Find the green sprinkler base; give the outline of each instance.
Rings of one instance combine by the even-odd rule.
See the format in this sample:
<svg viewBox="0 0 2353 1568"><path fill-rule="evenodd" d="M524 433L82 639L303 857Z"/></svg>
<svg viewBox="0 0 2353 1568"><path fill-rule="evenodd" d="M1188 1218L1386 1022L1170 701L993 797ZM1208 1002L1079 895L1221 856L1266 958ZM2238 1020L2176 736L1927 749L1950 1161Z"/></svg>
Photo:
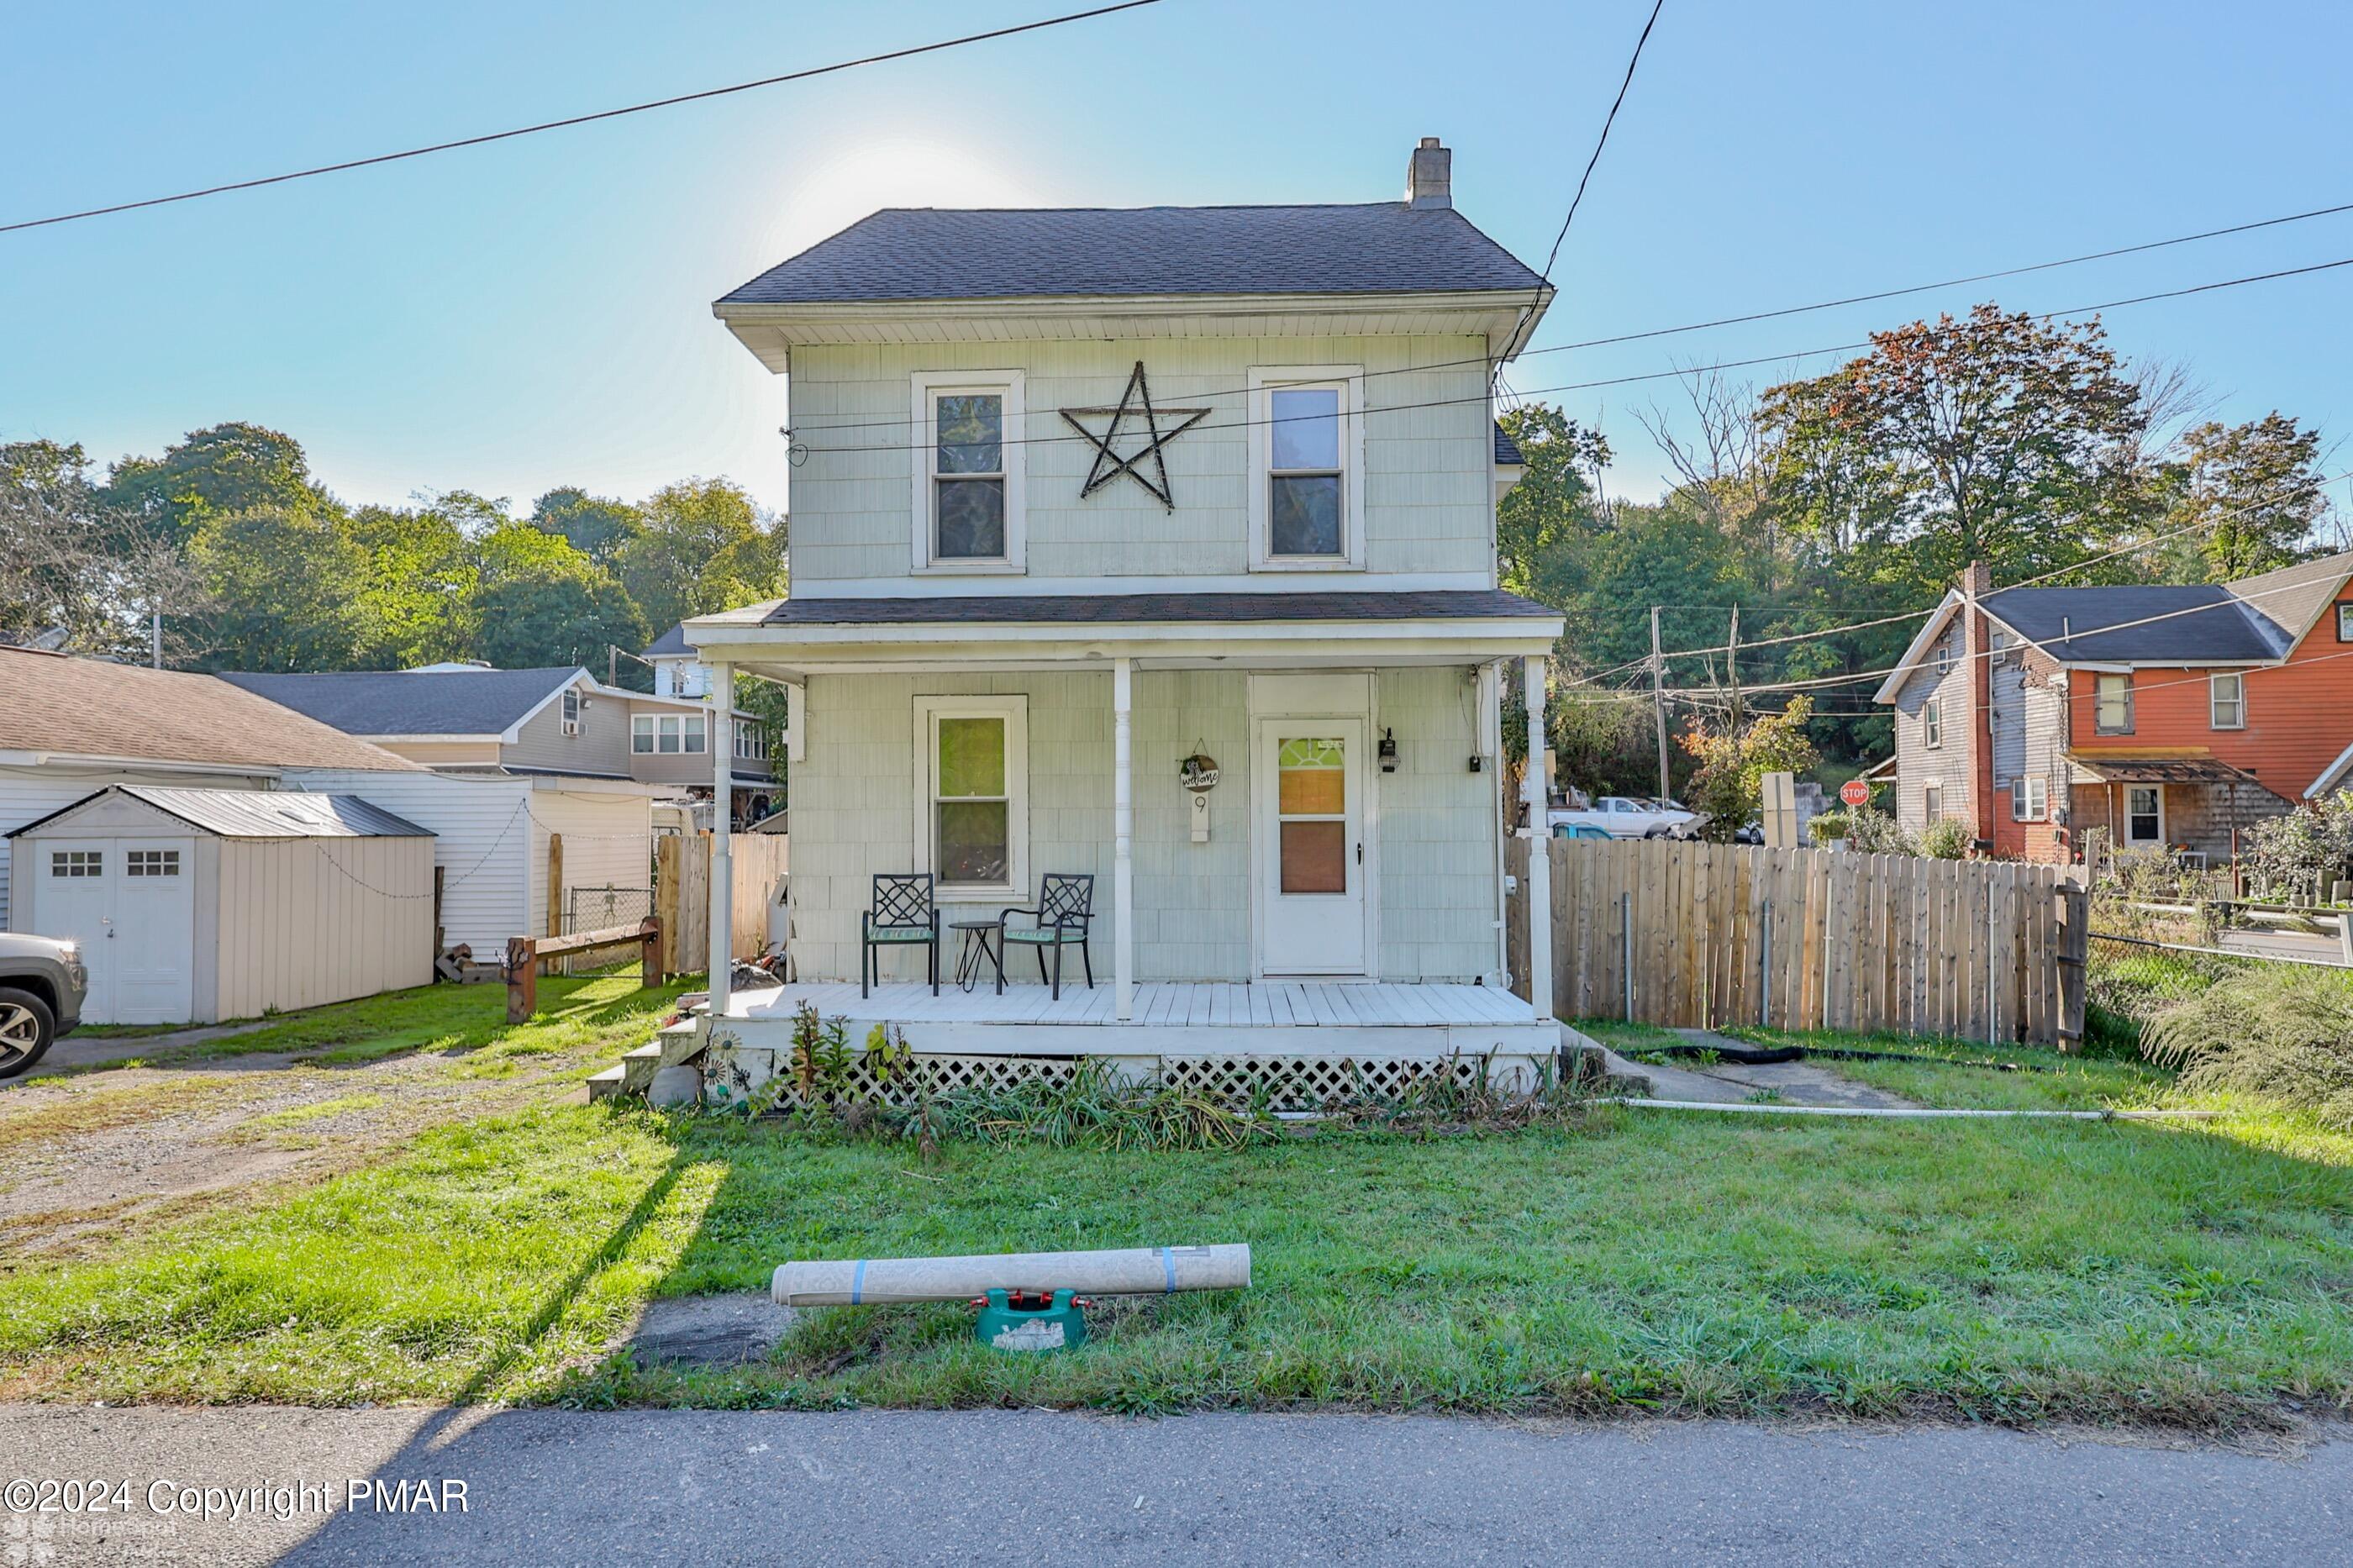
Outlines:
<svg viewBox="0 0 2353 1568"><path fill-rule="evenodd" d="M1071 1289L1059 1289L1050 1294L991 1289L980 1301L976 1334L979 1343L1005 1352L1033 1352L1071 1350L1085 1343L1086 1331L1082 1302Z"/></svg>

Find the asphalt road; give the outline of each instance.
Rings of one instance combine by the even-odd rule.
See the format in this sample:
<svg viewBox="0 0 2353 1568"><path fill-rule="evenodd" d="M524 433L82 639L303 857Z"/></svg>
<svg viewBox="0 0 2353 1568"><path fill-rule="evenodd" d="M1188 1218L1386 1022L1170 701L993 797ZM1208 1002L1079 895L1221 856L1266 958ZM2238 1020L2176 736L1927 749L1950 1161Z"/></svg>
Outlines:
<svg viewBox="0 0 2353 1568"><path fill-rule="evenodd" d="M698 1563L1131 1564L1258 1563L1998 1564L2353 1563L2353 1433L2269 1453L1966 1429L1806 1429L1714 1422L1520 1425L1431 1418L1215 1415L1139 1422L1042 1413L843 1414L210 1410L0 1406L0 1477L97 1479L129 1512L0 1513L0 1563ZM200 1489L301 1485L315 1495L263 1495L263 1516L203 1521ZM442 1510L419 1509L417 1482ZM26 1494L0 1485L12 1511Z"/></svg>

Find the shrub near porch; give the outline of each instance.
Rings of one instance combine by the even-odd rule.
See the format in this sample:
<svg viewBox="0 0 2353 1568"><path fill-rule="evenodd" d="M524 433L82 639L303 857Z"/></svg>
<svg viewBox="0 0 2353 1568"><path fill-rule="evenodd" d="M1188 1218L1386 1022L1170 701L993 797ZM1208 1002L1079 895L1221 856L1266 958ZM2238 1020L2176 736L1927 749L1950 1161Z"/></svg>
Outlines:
<svg viewBox="0 0 2353 1568"><path fill-rule="evenodd" d="M255 1214L227 1216L88 1264L17 1267L0 1285L0 1366L16 1394L292 1401L474 1397L738 1405L1073 1405L1136 1411L1312 1405L1472 1411L1855 1412L2233 1426L2274 1420L2281 1399L2346 1409L2353 1393L2353 1142L2274 1127L2249 1135L2116 1125L1800 1123L1605 1111L1575 1124L1499 1136L1430 1138L1345 1131L1226 1153L1135 1152L949 1142L928 1163L912 1146L594 1107L555 1108L427 1134L406 1158ZM1026 1361L980 1351L958 1307L837 1310L810 1315L770 1363L729 1372L638 1373L606 1355L647 1295L758 1289L785 1258L944 1253L1247 1239L1257 1258L1251 1290L1112 1305L1084 1353Z"/></svg>

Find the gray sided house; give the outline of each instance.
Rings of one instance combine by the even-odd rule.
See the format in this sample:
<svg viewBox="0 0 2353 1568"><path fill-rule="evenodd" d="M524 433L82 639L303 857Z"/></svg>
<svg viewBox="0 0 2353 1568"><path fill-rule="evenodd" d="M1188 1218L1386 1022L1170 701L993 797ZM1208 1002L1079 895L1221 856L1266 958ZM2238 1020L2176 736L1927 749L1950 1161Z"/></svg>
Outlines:
<svg viewBox="0 0 2353 1568"><path fill-rule="evenodd" d="M1548 1038L1548 975L1534 976L1535 1006L1505 994L1504 844L1521 803L1503 799L1499 708L1504 681L1524 679L1535 703L1561 617L1498 586L1494 503L1520 460L1494 426L1490 373L1519 351L1552 296L1548 285L1452 208L1448 153L1431 140L1412 153L1405 200L1343 205L877 213L721 298L713 310L751 353L789 380L795 460L792 597L688 621L683 637L701 661L793 688L793 951L801 980L858 999L862 927L881 874L932 877L951 950L1008 906L1035 904L1047 874L1092 878L1087 951L1101 988L1051 1004L1019 947L1007 965L1045 1010L1033 1021L1131 1032L1194 1022L1429 1029L1413 1048L1442 1049L1448 1028L1501 1027L1522 1051ZM902 944L878 954L884 988L914 1009L927 955ZM972 1045L943 1015L933 1049ZM1379 1046L1330 1035L1331 1053Z"/></svg>

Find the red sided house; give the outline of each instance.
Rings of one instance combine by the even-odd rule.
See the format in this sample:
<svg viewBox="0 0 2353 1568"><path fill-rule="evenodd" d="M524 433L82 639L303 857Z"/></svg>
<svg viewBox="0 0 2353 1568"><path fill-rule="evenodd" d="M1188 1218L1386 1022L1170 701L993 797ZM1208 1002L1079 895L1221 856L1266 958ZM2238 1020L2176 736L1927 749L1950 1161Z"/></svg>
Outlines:
<svg viewBox="0 0 2353 1568"><path fill-rule="evenodd" d="M1895 816L1913 832L1943 816L1968 822L1981 849L2048 861L2077 858L2088 831L2107 827L2121 846L2165 846L2229 859L2241 830L2353 783L2353 556L2345 552L2224 584L1993 588L1981 563L1942 602L1875 698L1895 710Z"/></svg>

